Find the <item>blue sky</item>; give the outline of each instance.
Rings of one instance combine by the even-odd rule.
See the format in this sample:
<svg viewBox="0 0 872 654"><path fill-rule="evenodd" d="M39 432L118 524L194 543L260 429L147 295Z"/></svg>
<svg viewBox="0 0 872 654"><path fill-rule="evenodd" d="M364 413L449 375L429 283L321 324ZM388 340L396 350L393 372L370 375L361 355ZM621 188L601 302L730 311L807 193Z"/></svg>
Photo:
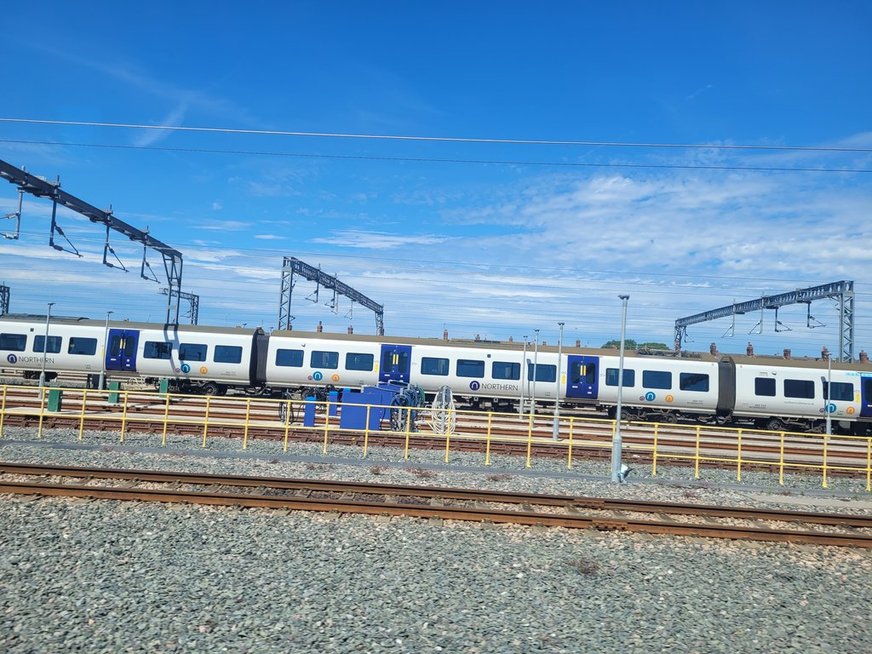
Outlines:
<svg viewBox="0 0 872 654"><path fill-rule="evenodd" d="M628 337L670 343L676 318L758 296L844 279L856 281L856 350L872 348L871 172L837 172L872 170L872 5L867 2L594 3L442 2L195 3L89 3L87 12L64 2L43 2L39 11L20 3L3 10L3 118L351 134L668 144L848 147L856 152L632 147L387 140L149 130L0 121L0 159L50 178L59 175L65 189L181 250L185 259L183 290L200 295L200 324L276 326L282 256L295 256L324 269L384 305L387 333L521 339L538 328L544 341L555 342L558 320L566 323L566 341L595 346L619 335L620 293L630 293ZM12 288L12 311L42 313L50 300L63 315L161 320L166 309L157 284L138 279L140 249L116 236L111 241L130 274L101 266L103 232L78 216L61 212L61 225L85 258L58 253L47 247L50 203L25 197L21 240L0 240L0 279ZM763 334L751 334L760 315L739 317L732 337L728 320L691 327L689 348L742 352L750 339L763 354L789 347L801 355L837 348L836 307L821 301L811 311L826 326L808 331L804 306L782 309L778 318L793 331L774 332L774 315L766 312ZM297 329L311 329L320 319L328 330L374 332L372 314L341 299L338 312L307 300L315 285L299 281L292 306ZM1 185L0 215L17 208L16 188Z"/></svg>

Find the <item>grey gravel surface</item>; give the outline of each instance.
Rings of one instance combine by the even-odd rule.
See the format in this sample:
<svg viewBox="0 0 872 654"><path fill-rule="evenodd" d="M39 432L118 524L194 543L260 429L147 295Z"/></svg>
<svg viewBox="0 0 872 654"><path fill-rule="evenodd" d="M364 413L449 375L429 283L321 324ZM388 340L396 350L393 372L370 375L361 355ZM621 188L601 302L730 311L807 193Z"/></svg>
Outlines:
<svg viewBox="0 0 872 654"><path fill-rule="evenodd" d="M639 652L872 652L872 554L859 550L477 524L272 511L0 496L0 652ZM603 463L579 464L570 472L550 461L526 470L516 459L499 459L487 470L478 455L453 455L451 468L441 465L441 453L415 453L404 463L401 452L373 451L371 459L361 463L359 450L331 448L332 459L323 459L320 446L296 446L285 456L276 443L255 442L243 453L236 443L213 440L205 451L175 438L168 449L153 449L155 437L118 444L103 434L87 434L83 449L70 431L47 432L44 440L25 442L28 432L10 433L0 443L0 460L114 467L149 468L462 486L758 505L779 501L753 484L716 489L692 485L684 468L680 486L653 484L640 472L635 482L619 487L602 482ZM798 485L791 499L806 498L860 511L869 499ZM706 484L718 481L705 472Z"/></svg>

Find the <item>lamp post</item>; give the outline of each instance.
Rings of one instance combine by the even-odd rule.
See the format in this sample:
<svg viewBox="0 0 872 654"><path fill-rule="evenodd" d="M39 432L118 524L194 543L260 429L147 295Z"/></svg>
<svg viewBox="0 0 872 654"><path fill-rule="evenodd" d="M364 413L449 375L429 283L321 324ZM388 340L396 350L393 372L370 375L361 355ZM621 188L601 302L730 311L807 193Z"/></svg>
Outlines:
<svg viewBox="0 0 872 654"><path fill-rule="evenodd" d="M48 349L48 342L51 313L51 308L55 303L50 301L47 305L48 307L46 319L43 353L42 366L39 381L40 394L42 395L45 384L45 378L46 374L45 372Z"/></svg>
<svg viewBox="0 0 872 654"><path fill-rule="evenodd" d="M825 432L827 436L831 436L831 416L830 407L832 391L831 390L831 364L832 358L828 353L827 360L827 367L826 390L824 394L825 427Z"/></svg>
<svg viewBox="0 0 872 654"><path fill-rule="evenodd" d="M108 340L109 322L110 316L115 312L111 311L107 311L104 335L104 343L102 353L101 369L98 386L100 390L104 390L105 386L106 361L108 350Z"/></svg>
<svg viewBox="0 0 872 654"><path fill-rule="evenodd" d="M533 372L532 377L531 400L530 413L535 413L536 391L537 372L538 360L539 329L534 329L535 337L534 351Z"/></svg>
<svg viewBox="0 0 872 654"><path fill-rule="evenodd" d="M617 402L615 420L615 431L613 440L612 455L612 468L611 481L617 483L622 483L623 480L621 472L621 452L622 446L621 423L624 361L625 335L627 308L629 295L618 295L622 302L622 313L618 375Z"/></svg>
<svg viewBox="0 0 872 654"><path fill-rule="evenodd" d="M559 424L560 420L559 413L559 407L561 387L562 359L562 342L563 338L564 322L558 322L559 328L558 351L556 390L553 427L552 432L552 440L559 440Z"/></svg>
<svg viewBox="0 0 872 654"><path fill-rule="evenodd" d="M523 416L525 396L524 389L524 381L526 365L526 356L528 336L524 335L524 342L522 360L519 373L520 388L519 419Z"/></svg>

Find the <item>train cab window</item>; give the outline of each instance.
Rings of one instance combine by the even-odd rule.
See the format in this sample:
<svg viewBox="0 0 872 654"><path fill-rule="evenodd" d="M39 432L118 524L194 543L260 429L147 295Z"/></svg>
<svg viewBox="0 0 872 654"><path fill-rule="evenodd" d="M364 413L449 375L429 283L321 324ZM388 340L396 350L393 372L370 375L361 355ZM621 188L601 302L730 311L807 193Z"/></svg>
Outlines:
<svg viewBox="0 0 872 654"><path fill-rule="evenodd" d="M642 374L642 384L643 388L647 388L668 390L672 388L672 373L667 371L661 371L645 370Z"/></svg>
<svg viewBox="0 0 872 654"><path fill-rule="evenodd" d="M179 360L184 361L194 361L201 362L206 361L208 346L204 344L198 344L182 343L179 347Z"/></svg>
<svg viewBox="0 0 872 654"><path fill-rule="evenodd" d="M619 369L615 368L607 368L605 381L607 386L618 386L619 373ZM631 388L635 386L635 370L625 368L623 371L623 387L627 388Z"/></svg>
<svg viewBox="0 0 872 654"><path fill-rule="evenodd" d="M144 345L143 356L144 358L155 359L162 359L166 360L171 359L172 349L172 343L166 342L146 341Z"/></svg>
<svg viewBox="0 0 872 654"><path fill-rule="evenodd" d="M449 359L445 358L422 357L421 366L421 374L424 375L447 376L449 373Z"/></svg>
<svg viewBox="0 0 872 654"><path fill-rule="evenodd" d="M483 378L485 371L485 364L483 360L472 360L458 359L456 365L456 373L458 377L462 377Z"/></svg>
<svg viewBox="0 0 872 654"><path fill-rule="evenodd" d="M338 369L339 357L338 352L324 351L311 351L310 364L312 368Z"/></svg>
<svg viewBox="0 0 872 654"><path fill-rule="evenodd" d="M680 390L686 391L709 392L709 374L693 373L680 373L679 380L679 386Z"/></svg>
<svg viewBox="0 0 872 654"><path fill-rule="evenodd" d="M224 363L237 364L241 362L242 358L242 346L236 346L216 345L213 354L213 361L216 363Z"/></svg>
<svg viewBox="0 0 872 654"><path fill-rule="evenodd" d="M528 381L534 381L534 367L535 369L535 381L540 382L556 382L556 365L533 364L528 362Z"/></svg>
<svg viewBox="0 0 872 654"><path fill-rule="evenodd" d="M48 353L60 353L62 337L58 336L48 336ZM45 352L45 336L39 335L35 336L33 348L34 352Z"/></svg>
<svg viewBox="0 0 872 654"><path fill-rule="evenodd" d="M800 380L784 379L784 396L791 398L814 399L815 395L814 382L809 380Z"/></svg>
<svg viewBox="0 0 872 654"><path fill-rule="evenodd" d="M755 378L755 395L758 396L774 397L776 394L776 384L775 379L769 378Z"/></svg>
<svg viewBox="0 0 872 654"><path fill-rule="evenodd" d="M492 365L492 378L496 380L520 380L520 363L494 361Z"/></svg>
<svg viewBox="0 0 872 654"><path fill-rule="evenodd" d="M25 351L27 336L26 334L0 333L0 350L13 351Z"/></svg>
<svg viewBox="0 0 872 654"><path fill-rule="evenodd" d="M836 382L832 382L832 397L830 397L830 391L828 382L824 379L823 386L823 397L827 400L846 401L851 402L854 398L854 387L852 383Z"/></svg>
<svg viewBox="0 0 872 654"><path fill-rule="evenodd" d="M372 371L374 364L374 355L366 353L346 353L345 366L346 370L365 371Z"/></svg>
<svg viewBox="0 0 872 654"><path fill-rule="evenodd" d="M277 349L275 361L275 365L279 367L302 367L303 365L304 354L303 350Z"/></svg>
<svg viewBox="0 0 872 654"><path fill-rule="evenodd" d="M85 355L90 356L95 355L97 348L97 338L70 337L68 347L68 354L79 355Z"/></svg>
<svg viewBox="0 0 872 654"><path fill-rule="evenodd" d="M570 369L570 381L573 387L583 383L589 386L595 384L597 377L597 364L588 362L588 363L577 362L572 365ZM617 380L617 370L615 373L615 380ZM625 369L625 380L627 371Z"/></svg>

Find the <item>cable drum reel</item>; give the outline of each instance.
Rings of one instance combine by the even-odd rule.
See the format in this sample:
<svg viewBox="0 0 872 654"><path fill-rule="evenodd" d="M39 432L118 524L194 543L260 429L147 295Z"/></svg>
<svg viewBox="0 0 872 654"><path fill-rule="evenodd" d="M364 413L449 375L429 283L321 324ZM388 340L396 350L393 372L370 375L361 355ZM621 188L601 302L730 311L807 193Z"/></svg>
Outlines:
<svg viewBox="0 0 872 654"><path fill-rule="evenodd" d="M429 424L433 432L439 434L449 434L454 432L456 424L456 416L452 390L449 386L442 386L437 392L431 407L430 418Z"/></svg>
<svg viewBox="0 0 872 654"><path fill-rule="evenodd" d="M416 421L417 411L411 409L422 406L425 401L425 395L422 387L414 385L406 387L401 391L395 395L391 402L390 413L391 430L397 432L416 431Z"/></svg>

